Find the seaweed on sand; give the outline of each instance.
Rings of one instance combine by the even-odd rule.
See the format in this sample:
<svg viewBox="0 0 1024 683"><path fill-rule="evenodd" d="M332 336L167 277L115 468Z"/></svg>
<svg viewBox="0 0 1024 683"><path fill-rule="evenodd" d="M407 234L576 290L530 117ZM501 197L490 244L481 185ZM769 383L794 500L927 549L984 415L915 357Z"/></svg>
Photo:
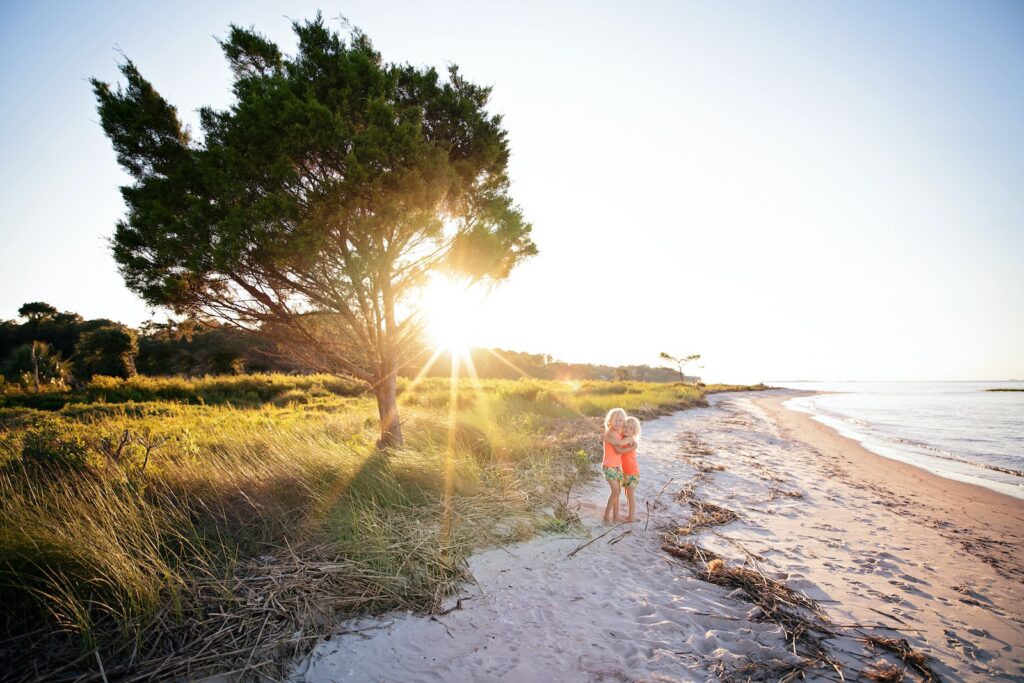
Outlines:
<svg viewBox="0 0 1024 683"><path fill-rule="evenodd" d="M913 649L905 638L891 638L879 635L864 634L863 642L871 648L880 648L896 654L906 664L919 673L922 679L928 683L936 682L940 680L928 663L927 657L922 653Z"/></svg>
<svg viewBox="0 0 1024 683"><path fill-rule="evenodd" d="M677 534L688 535L709 528L727 524L740 518L736 512L726 508L709 503L699 499L693 499L688 502L693 512L686 525L677 529Z"/></svg>
<svg viewBox="0 0 1024 683"><path fill-rule="evenodd" d="M864 675L867 679L884 683L898 683L904 680L906 671L888 662L883 659L879 659L875 664L869 666L864 670Z"/></svg>
<svg viewBox="0 0 1024 683"><path fill-rule="evenodd" d="M823 641L833 635L828 619L817 602L759 571L745 567L727 565L724 559L712 551L693 543L681 542L675 534L664 533L662 549L671 555L686 562L697 578L738 592L738 596L761 609L756 619L778 624L786 634L787 647L804 661L796 663L775 662L770 666L758 662L732 674L742 674L745 680L757 680L765 676L773 680L792 680L808 669L822 662L838 672L842 666L830 654ZM757 678L751 675L756 668Z"/></svg>

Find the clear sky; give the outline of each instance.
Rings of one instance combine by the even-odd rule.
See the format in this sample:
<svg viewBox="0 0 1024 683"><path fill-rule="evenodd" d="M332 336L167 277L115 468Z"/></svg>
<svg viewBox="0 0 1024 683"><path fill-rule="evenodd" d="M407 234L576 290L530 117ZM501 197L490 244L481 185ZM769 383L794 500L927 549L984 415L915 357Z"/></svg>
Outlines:
<svg viewBox="0 0 1024 683"><path fill-rule="evenodd" d="M571 361L656 364L658 351L703 354L703 377L716 382L794 379L1003 379L1024 376L1024 4L1017 2L648 2L612 3L359 2L323 8L325 17L343 15L367 32L387 60L439 66L455 62L472 81L494 85L492 110L504 114L511 141L514 195L532 222L540 254L489 297L478 314L476 343L553 355ZM0 318L14 318L21 303L42 299L62 309L137 324L152 314L123 284L105 242L123 209L117 188L125 179L99 126L87 77L116 80L120 49L195 128L200 105L227 106L231 76L216 42L231 22L254 26L290 52L294 43L288 20L311 17L319 6L309 2L3 2L0 6L0 208Z"/></svg>

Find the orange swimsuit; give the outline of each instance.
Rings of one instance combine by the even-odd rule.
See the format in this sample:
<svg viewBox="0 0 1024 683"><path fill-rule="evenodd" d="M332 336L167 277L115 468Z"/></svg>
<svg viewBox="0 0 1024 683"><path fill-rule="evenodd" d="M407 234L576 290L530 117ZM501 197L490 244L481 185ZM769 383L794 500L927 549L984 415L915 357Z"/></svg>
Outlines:
<svg viewBox="0 0 1024 683"><path fill-rule="evenodd" d="M604 441L604 457L602 465L603 468L622 468L622 457L609 442Z"/></svg>
<svg viewBox="0 0 1024 683"><path fill-rule="evenodd" d="M621 454L621 466L624 475L639 475L639 470L635 447L634 449Z"/></svg>

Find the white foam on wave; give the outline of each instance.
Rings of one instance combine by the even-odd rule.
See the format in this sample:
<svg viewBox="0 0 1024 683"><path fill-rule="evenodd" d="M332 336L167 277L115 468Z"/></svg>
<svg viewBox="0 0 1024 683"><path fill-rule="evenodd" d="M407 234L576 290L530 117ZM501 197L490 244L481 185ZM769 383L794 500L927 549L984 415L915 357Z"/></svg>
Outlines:
<svg viewBox="0 0 1024 683"><path fill-rule="evenodd" d="M858 442L868 450L878 455L919 467L939 476L958 481L982 486L1006 495L1024 499L1024 478L1018 473L991 465L970 461L938 447L917 440L887 435L866 420L840 414L822 407L820 401L816 401L813 396L802 396L790 399L783 404L787 408L808 414L815 420L830 427L843 436Z"/></svg>

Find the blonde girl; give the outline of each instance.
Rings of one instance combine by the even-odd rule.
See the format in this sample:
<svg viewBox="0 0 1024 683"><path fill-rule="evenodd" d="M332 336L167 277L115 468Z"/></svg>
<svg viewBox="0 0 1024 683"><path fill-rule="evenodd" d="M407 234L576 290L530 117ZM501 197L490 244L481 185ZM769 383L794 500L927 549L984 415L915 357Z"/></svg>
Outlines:
<svg viewBox="0 0 1024 683"><path fill-rule="evenodd" d="M610 488L610 492L603 518L604 523L619 523L619 497L623 480L622 459L621 454L622 450L629 447L633 442L622 437L622 430L625 424L627 415L622 408L614 408L607 413L604 423L604 456L602 464L602 470Z"/></svg>
<svg viewBox="0 0 1024 683"><path fill-rule="evenodd" d="M636 450L641 434L641 424L638 418L630 416L625 419L622 433L623 439L631 441L633 445L620 453L621 463L621 469L623 477L622 484L626 496L628 513L625 522L635 522L635 492L639 479L639 470Z"/></svg>

